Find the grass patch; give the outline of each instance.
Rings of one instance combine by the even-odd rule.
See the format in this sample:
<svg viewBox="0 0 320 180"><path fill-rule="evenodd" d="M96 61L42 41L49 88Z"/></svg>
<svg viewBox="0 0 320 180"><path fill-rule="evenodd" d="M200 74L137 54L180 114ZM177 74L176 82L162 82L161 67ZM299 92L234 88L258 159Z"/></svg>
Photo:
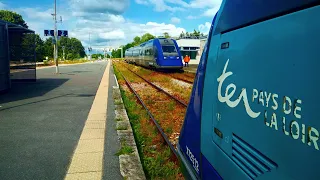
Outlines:
<svg viewBox="0 0 320 180"><path fill-rule="evenodd" d="M115 129L117 130L127 130L129 128L126 126L120 126Z"/></svg>
<svg viewBox="0 0 320 180"><path fill-rule="evenodd" d="M123 121L123 119L121 118L117 118L114 120L119 121Z"/></svg>
<svg viewBox="0 0 320 180"><path fill-rule="evenodd" d="M121 148L116 154L118 156L126 154L130 154L134 152L132 148L131 147L127 145L123 145Z"/></svg>
<svg viewBox="0 0 320 180"><path fill-rule="evenodd" d="M173 128L171 127L167 127L165 130L166 133L169 134L173 133Z"/></svg>
<svg viewBox="0 0 320 180"><path fill-rule="evenodd" d="M176 105L175 101L172 101L168 103L168 108L170 111L174 110Z"/></svg>
<svg viewBox="0 0 320 180"><path fill-rule="evenodd" d="M115 100L114 104L117 105L121 105L122 103L122 101L120 100Z"/></svg>

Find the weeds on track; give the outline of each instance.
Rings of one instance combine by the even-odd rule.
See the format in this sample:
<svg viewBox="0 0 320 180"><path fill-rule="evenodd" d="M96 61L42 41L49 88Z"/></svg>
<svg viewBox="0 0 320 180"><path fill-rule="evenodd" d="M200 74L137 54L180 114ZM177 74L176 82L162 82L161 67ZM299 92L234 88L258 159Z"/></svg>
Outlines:
<svg viewBox="0 0 320 180"><path fill-rule="evenodd" d="M134 94L130 92L118 70L116 62L113 67L119 83L121 93L127 113L131 123L140 157L147 179L183 179L180 169L171 159L172 155L169 147L165 145L161 136L158 132L156 128L152 123L145 109L138 103ZM129 73L125 75L129 80L130 76Z"/></svg>

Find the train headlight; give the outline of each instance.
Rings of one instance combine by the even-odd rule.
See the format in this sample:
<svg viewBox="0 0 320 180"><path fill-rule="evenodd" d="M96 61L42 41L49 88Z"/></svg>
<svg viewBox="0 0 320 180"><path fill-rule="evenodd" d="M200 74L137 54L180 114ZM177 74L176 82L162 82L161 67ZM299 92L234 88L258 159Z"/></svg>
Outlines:
<svg viewBox="0 0 320 180"><path fill-rule="evenodd" d="M167 59L167 57L164 57L164 59Z"/></svg>
<svg viewBox="0 0 320 180"><path fill-rule="evenodd" d="M179 57L176 57L176 59L179 59Z"/></svg>

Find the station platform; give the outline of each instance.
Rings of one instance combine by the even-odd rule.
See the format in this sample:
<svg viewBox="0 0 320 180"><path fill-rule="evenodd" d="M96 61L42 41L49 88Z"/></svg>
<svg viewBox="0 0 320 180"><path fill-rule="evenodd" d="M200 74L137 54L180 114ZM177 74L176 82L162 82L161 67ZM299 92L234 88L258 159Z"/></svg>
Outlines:
<svg viewBox="0 0 320 180"><path fill-rule="evenodd" d="M32 179L36 180L55 179L110 179L114 180L123 179L120 172L119 158L115 155L119 149L120 145L115 127L114 114L115 105L112 96L112 87L116 85L110 62L98 62L64 66L60 67L60 74L55 74L55 67L37 69L37 81L25 83L12 83L12 88L7 94L0 94L0 179Z"/></svg>
<svg viewBox="0 0 320 180"><path fill-rule="evenodd" d="M196 73L197 72L198 64L189 64L189 66L187 67L183 67L183 70L187 72L194 73Z"/></svg>

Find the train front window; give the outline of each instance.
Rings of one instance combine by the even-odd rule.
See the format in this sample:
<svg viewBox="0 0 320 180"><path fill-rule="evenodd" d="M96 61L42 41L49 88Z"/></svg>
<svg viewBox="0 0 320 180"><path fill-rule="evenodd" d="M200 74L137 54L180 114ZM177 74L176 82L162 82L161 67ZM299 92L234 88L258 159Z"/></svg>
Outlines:
<svg viewBox="0 0 320 180"><path fill-rule="evenodd" d="M162 46L163 54L166 56L177 56L178 54L175 46L169 45L171 46L165 45Z"/></svg>
<svg viewBox="0 0 320 180"><path fill-rule="evenodd" d="M173 53L177 52L175 46L162 46L163 52L166 53Z"/></svg>

